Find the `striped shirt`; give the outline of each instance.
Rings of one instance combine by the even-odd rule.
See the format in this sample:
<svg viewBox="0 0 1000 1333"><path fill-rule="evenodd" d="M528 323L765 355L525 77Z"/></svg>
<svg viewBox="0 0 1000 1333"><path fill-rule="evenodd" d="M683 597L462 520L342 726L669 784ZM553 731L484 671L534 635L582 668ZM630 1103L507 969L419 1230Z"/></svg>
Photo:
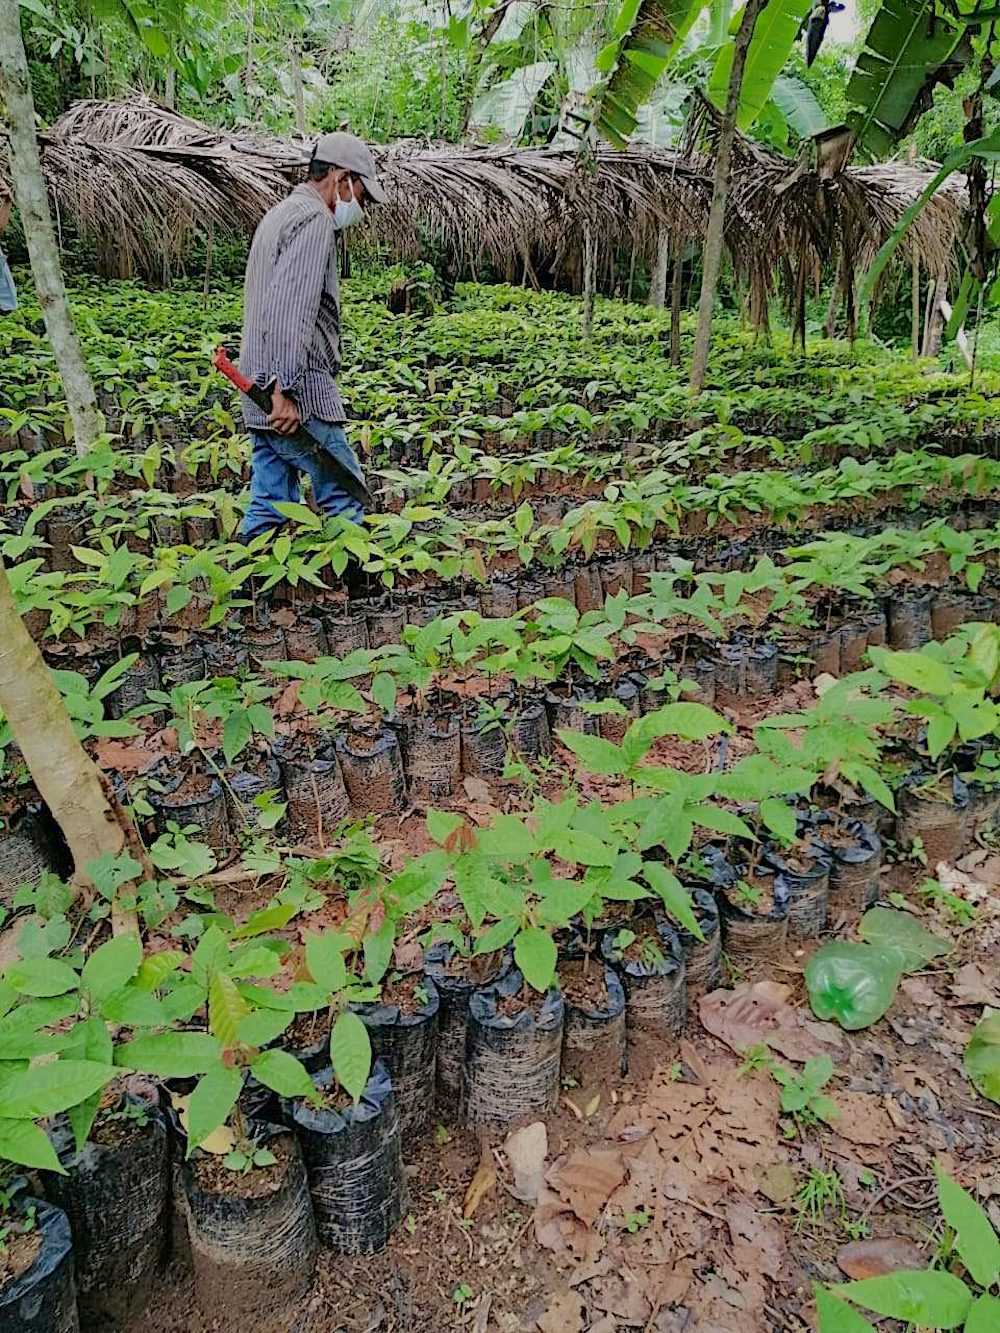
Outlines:
<svg viewBox="0 0 1000 1333"><path fill-rule="evenodd" d="M276 385L295 400L303 421L312 416L334 424L346 421L346 415L335 379L340 367L340 317L337 249L332 214L311 186L303 183L264 216L254 236L245 275L244 312L240 369L264 388ZM251 430L268 429L265 414L244 396L244 419Z"/></svg>

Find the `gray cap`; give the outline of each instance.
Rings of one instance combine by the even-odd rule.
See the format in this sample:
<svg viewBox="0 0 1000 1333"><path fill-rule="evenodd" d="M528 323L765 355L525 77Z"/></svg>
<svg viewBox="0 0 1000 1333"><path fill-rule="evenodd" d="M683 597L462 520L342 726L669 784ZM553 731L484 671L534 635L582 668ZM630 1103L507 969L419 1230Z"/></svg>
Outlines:
<svg viewBox="0 0 1000 1333"><path fill-rule="evenodd" d="M386 203L387 197L377 177L375 161L369 147L357 136L344 132L332 132L320 137L315 146L313 154L314 159L349 171L362 180L367 195L376 203Z"/></svg>

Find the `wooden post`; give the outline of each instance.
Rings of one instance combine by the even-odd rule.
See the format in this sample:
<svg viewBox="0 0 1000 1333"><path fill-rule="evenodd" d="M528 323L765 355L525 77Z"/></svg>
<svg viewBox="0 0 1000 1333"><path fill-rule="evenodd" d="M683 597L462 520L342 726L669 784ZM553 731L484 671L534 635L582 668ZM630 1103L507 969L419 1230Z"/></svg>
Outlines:
<svg viewBox="0 0 1000 1333"><path fill-rule="evenodd" d="M737 116L747 54L758 16L765 6L766 0L747 0L735 40L733 60L717 145L711 204L703 251L703 269L690 383L693 394L699 393L704 385L710 348L713 310L721 267L733 145L735 140Z"/></svg>
<svg viewBox="0 0 1000 1333"><path fill-rule="evenodd" d="M591 339L594 309L596 270L596 248L590 225L585 223L583 237L583 292L582 335L585 342Z"/></svg>
<svg viewBox="0 0 1000 1333"><path fill-rule="evenodd" d="M301 53L297 43L293 43L291 56L296 124L297 133L305 138L307 131L304 102L304 90L302 74Z"/></svg>
<svg viewBox="0 0 1000 1333"><path fill-rule="evenodd" d="M944 330L945 319L942 306L947 294L947 282L945 273L939 273L932 287L932 294L928 309L923 355L927 357L936 357L939 352Z"/></svg>
<svg viewBox="0 0 1000 1333"><path fill-rule="evenodd" d="M680 365L681 356L680 339L680 325L682 298L683 276L683 259L679 253L674 259L671 289L670 361L673 366Z"/></svg>
<svg viewBox="0 0 1000 1333"><path fill-rule="evenodd" d="M669 259L669 239L665 230L660 230L657 239L657 247L655 264L651 276L648 302L652 307L663 308L665 304Z"/></svg>

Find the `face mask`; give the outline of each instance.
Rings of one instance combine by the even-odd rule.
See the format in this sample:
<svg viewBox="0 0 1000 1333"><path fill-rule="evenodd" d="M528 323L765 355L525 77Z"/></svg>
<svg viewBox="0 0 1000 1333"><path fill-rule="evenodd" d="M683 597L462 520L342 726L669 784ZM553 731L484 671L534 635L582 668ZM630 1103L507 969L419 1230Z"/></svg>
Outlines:
<svg viewBox="0 0 1000 1333"><path fill-rule="evenodd" d="M360 203L353 195L349 201L342 200L339 196L336 200L333 212L334 226L336 230L343 230L356 224L364 218L364 211Z"/></svg>

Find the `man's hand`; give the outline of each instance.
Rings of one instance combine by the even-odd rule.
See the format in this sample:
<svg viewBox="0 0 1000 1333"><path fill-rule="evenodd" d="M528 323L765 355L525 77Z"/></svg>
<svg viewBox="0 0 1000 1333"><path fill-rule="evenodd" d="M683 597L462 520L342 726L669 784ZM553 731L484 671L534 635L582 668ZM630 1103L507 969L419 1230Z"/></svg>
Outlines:
<svg viewBox="0 0 1000 1333"><path fill-rule="evenodd" d="M270 415L267 419L270 426L283 435L293 434L301 425L301 419L298 407L293 399L284 395L276 385L272 391L272 410Z"/></svg>

